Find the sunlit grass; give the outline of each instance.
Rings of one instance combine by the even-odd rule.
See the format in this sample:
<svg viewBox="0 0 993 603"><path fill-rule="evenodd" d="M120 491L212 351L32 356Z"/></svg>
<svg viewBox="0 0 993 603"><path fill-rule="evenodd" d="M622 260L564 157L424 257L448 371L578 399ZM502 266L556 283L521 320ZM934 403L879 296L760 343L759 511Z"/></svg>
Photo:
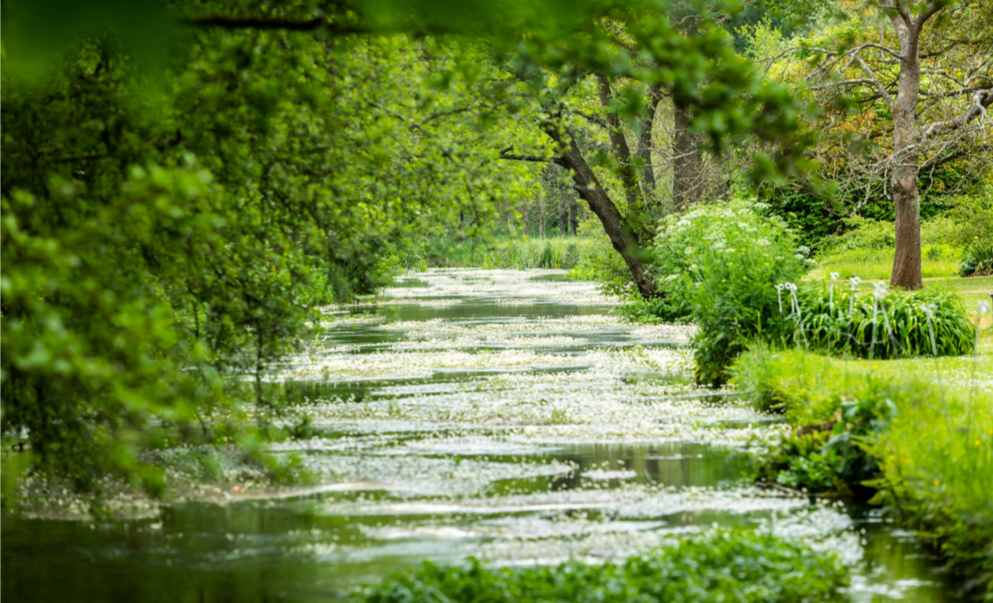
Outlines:
<svg viewBox="0 0 993 603"><path fill-rule="evenodd" d="M836 256L825 258L819 262L818 266L808 274L807 278L815 280L826 278L833 272L839 273L842 278L857 276L865 280L882 280L888 282L892 274L893 258L893 252L886 254L878 254L873 257L854 258L843 256ZM959 260L952 258L943 259L922 259L922 276L926 279L948 277L954 277L958 275Z"/></svg>
<svg viewBox="0 0 993 603"><path fill-rule="evenodd" d="M993 500L989 485L993 483L993 332L987 329L980 333L977 352L967 356L876 361L832 359L796 349L780 351L756 348L744 355L736 366L738 386L761 407L782 407L794 425L812 425L837 419L845 403L870 401L878 408L892 408L864 445L878 461L883 475L874 485L880 489L876 499L898 510L903 521L926 536L935 538L956 572L982 581L993 595L993 552L986 547L993 541Z"/></svg>

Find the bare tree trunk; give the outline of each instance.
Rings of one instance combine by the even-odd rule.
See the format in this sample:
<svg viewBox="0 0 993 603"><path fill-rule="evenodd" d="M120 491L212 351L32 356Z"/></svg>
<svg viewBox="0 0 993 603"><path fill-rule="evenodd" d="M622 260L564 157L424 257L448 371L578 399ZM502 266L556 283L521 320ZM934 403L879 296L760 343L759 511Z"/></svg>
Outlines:
<svg viewBox="0 0 993 603"><path fill-rule="evenodd" d="M917 290L923 286L921 270L920 207L918 180L919 159L918 138L915 115L920 85L920 66L918 43L924 20L923 15L911 21L907 10L905 19L900 13L891 17L901 48L901 58L897 94L892 103L894 126L894 165L890 180L895 211L895 255L891 278L891 286Z"/></svg>
<svg viewBox="0 0 993 603"><path fill-rule="evenodd" d="M702 186L703 168L697 137L690 130L692 117L688 109L681 109L677 107L674 110L673 160L673 210L681 212L699 201L704 187Z"/></svg>
<svg viewBox="0 0 993 603"><path fill-rule="evenodd" d="M545 239L545 225L546 221L545 204L545 198L543 194L540 198L538 217L538 224L539 234L540 238Z"/></svg>
<svg viewBox="0 0 993 603"><path fill-rule="evenodd" d="M569 229L573 237L577 236L578 224L578 205L574 199L570 199L568 202L568 209Z"/></svg>

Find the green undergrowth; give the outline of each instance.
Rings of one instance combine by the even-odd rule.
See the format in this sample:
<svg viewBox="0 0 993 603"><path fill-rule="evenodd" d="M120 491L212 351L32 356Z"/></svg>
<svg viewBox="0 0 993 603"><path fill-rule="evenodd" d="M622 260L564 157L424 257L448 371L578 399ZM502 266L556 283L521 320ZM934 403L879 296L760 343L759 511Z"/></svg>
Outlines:
<svg viewBox="0 0 993 603"><path fill-rule="evenodd" d="M895 229L892 223L863 218L850 218L845 221L847 229L843 234L829 237L824 241L823 250L816 258L818 265L812 272L813 278L823 278L835 271L845 278L857 276L863 279L876 279L888 281L892 273L895 243ZM945 217L938 217L921 223L922 276L926 278L956 276L958 272L964 245L958 236L963 230L961 222Z"/></svg>
<svg viewBox="0 0 993 603"><path fill-rule="evenodd" d="M978 241L969 247L963 255L959 268L959 275L965 277L976 275L986 275L993 274L993 240L986 241Z"/></svg>
<svg viewBox="0 0 993 603"><path fill-rule="evenodd" d="M886 505L903 524L936 543L964 591L983 600L993 601L993 500L989 486L993 481L993 373L993 350L987 341L976 356L882 361L842 361L798 350L783 351L757 346L741 356L734 366L734 383L760 409L782 412L795 429L769 457L759 471L759 478L815 493L853 495L874 493L873 502Z"/></svg>
<svg viewBox="0 0 993 603"><path fill-rule="evenodd" d="M680 537L670 544L619 563L587 564L572 560L555 567L542 566L489 568L472 558L465 566L438 567L426 562L423 568L409 573L394 575L356 595L354 600L370 603L517 602L637 602L664 601L668 603L725 601L785 603L846 600L840 589L848 584L848 571L833 554L815 551L799 543L779 539L769 534L750 531L717 531L703 535Z"/></svg>
<svg viewBox="0 0 993 603"><path fill-rule="evenodd" d="M546 238L506 238L491 240L468 239L460 241L425 242L404 260L406 269L422 269L430 267L468 267L490 269L574 269L595 244L593 240L582 237L550 237Z"/></svg>

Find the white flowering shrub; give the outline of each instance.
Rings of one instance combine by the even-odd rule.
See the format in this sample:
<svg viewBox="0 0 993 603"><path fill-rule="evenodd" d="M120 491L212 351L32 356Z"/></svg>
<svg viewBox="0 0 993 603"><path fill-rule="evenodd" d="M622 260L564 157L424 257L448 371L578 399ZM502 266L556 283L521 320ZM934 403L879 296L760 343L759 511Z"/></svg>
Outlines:
<svg viewBox="0 0 993 603"><path fill-rule="evenodd" d="M786 331L785 318L778 308L782 298L775 285L798 280L812 261L808 259L809 249L797 246L796 240L781 218L767 214L764 204L740 200L722 205L699 205L685 214L670 216L663 221L654 248L654 276L660 288L666 292L673 305L687 305L698 328L696 358L696 374L698 382L718 385L726 381L726 369L749 341Z"/></svg>

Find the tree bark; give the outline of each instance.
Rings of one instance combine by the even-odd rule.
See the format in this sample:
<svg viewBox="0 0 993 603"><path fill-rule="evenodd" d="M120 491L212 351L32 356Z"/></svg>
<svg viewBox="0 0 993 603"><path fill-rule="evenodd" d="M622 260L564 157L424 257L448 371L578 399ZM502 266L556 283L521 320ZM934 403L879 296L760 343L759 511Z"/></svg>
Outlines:
<svg viewBox="0 0 993 603"><path fill-rule="evenodd" d="M662 96L660 85L654 85L649 88L649 105L647 113L642 122L642 130L639 136L636 156L640 159L642 166L642 181L643 195L650 209L656 213L656 217L661 214L662 209L655 201L655 195L657 187L652 156L654 138L653 137L655 119Z"/></svg>
<svg viewBox="0 0 993 603"><path fill-rule="evenodd" d="M700 200L704 188L701 183L703 167L697 137L691 131L692 116L688 109L681 109L677 107L674 110L673 161L673 209L678 212L683 211Z"/></svg>
<svg viewBox="0 0 993 603"><path fill-rule="evenodd" d="M647 233L629 223L619 211L599 182L572 136L559 130L554 124L546 124L543 129L562 151L562 155L554 161L571 172L575 191L587 204L600 221L613 247L622 257L631 274L636 287L641 295L646 298L659 297L659 291L650 277L644 258L644 246L649 239Z"/></svg>
<svg viewBox="0 0 993 603"><path fill-rule="evenodd" d="M918 180L919 161L918 132L915 121L915 115L920 87L920 77L919 40L924 23L934 11L929 13L930 7L913 20L908 9L895 2L891 18L901 49L901 55L897 94L892 103L894 130L893 168L890 179L895 212L895 253L891 279L891 286L909 289L922 288L920 228L920 202Z"/></svg>
<svg viewBox="0 0 993 603"><path fill-rule="evenodd" d="M578 205L574 199L570 199L568 203L568 210L569 228L573 237L577 236L578 224Z"/></svg>
<svg viewBox="0 0 993 603"><path fill-rule="evenodd" d="M558 223L560 236L565 237L569 235L568 205L569 201L567 200L563 200L559 202L558 213Z"/></svg>

